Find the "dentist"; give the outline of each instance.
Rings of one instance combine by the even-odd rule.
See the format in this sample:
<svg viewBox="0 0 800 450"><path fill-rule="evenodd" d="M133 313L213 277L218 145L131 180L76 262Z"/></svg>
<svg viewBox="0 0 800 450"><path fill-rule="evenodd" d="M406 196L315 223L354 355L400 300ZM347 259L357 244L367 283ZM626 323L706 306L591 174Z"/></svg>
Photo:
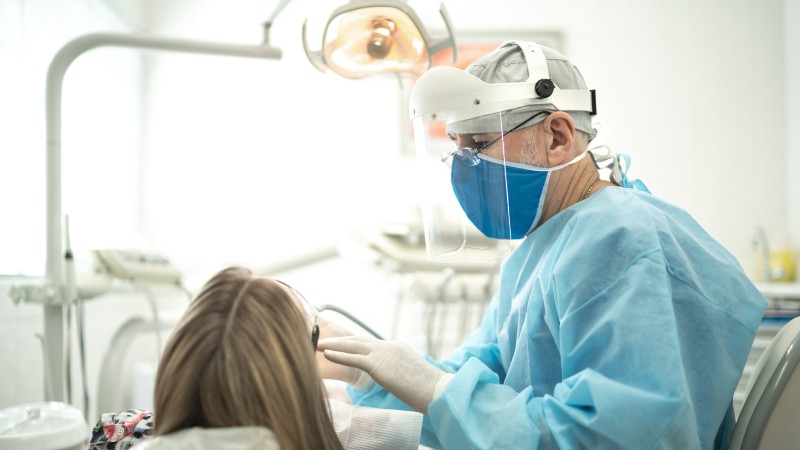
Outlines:
<svg viewBox="0 0 800 450"><path fill-rule="evenodd" d="M433 186L424 213L428 258L440 261L504 259L499 287L478 329L445 361L420 356L404 343L353 336L334 323L322 322L319 349L323 376L349 382L348 394L355 405L413 410L425 413L421 443L437 448L459 449L652 448L707 449L726 448L734 422L732 400L766 303L734 258L684 211L650 194L641 182L626 178L624 156L589 151L595 132L590 118L597 112L594 92L588 90L578 69L559 53L531 42L507 42L462 70L450 67L431 68L416 83L410 99L418 155L431 186L448 180L452 188L441 197ZM607 162L610 175L602 179L598 163ZM510 241L524 239L512 253Z"/></svg>

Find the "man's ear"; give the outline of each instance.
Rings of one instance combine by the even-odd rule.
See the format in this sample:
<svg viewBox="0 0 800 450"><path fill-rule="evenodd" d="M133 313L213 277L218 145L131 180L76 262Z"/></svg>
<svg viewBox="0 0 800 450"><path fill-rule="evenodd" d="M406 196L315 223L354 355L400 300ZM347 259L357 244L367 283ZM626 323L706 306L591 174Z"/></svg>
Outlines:
<svg viewBox="0 0 800 450"><path fill-rule="evenodd" d="M546 152L548 163L555 165L559 165L565 163L571 156L573 148L575 145L575 126L571 117L568 113L561 111L557 111L550 114L543 123L543 131L548 135Z"/></svg>

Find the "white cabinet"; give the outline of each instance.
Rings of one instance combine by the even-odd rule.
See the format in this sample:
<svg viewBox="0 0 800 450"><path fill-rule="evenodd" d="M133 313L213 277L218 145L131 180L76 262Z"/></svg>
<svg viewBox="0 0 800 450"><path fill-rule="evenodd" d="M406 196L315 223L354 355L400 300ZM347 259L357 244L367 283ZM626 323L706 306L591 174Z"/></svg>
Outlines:
<svg viewBox="0 0 800 450"><path fill-rule="evenodd" d="M796 282L788 283L772 283L758 282L754 284L768 300L791 300L800 301L800 283Z"/></svg>

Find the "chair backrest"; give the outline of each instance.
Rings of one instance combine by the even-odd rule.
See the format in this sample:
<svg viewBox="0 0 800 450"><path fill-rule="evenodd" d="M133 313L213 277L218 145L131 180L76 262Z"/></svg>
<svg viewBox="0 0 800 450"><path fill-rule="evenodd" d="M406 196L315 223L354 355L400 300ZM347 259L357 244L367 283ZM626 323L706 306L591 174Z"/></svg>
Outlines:
<svg viewBox="0 0 800 450"><path fill-rule="evenodd" d="M784 325L770 343L758 361L748 384L745 401L734 428L728 450L753 449L800 449L800 369L797 365L800 361L800 316Z"/></svg>

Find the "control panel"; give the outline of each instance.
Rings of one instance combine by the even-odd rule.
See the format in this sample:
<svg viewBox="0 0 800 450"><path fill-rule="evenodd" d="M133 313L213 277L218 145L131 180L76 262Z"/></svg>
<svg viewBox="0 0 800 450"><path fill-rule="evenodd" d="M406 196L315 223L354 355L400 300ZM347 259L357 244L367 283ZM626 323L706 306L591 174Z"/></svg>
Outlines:
<svg viewBox="0 0 800 450"><path fill-rule="evenodd" d="M102 249L93 251L101 265L108 274L121 279L155 283L177 283L181 278L181 273L167 258L161 255L137 250L121 249Z"/></svg>

